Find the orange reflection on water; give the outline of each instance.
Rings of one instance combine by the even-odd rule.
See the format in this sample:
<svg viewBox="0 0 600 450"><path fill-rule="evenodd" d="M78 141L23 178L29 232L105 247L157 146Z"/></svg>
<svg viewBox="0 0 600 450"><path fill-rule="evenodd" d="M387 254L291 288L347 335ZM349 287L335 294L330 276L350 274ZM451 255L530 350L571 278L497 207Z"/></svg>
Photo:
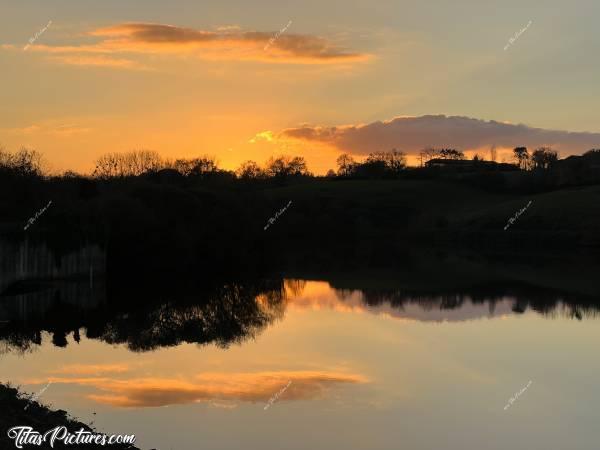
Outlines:
<svg viewBox="0 0 600 450"><path fill-rule="evenodd" d="M303 400L323 397L327 391L340 384L357 384L369 382L363 375L326 371L278 371L276 372L242 373L205 373L197 374L188 379L162 378L140 378L120 379L105 377L51 377L47 380L54 384L61 383L75 385L91 386L104 393L87 395L87 397L97 402L117 407L154 407L201 402L214 402L218 406L220 401L265 402L276 392L291 381L291 385L282 396L281 400ZM33 384L39 381L29 381Z"/></svg>

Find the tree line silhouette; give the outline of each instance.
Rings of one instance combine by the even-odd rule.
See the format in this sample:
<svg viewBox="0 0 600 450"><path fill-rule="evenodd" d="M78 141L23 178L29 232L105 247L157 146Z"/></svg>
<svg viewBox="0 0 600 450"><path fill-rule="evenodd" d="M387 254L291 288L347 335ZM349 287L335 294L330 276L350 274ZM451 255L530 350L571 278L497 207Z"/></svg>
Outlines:
<svg viewBox="0 0 600 450"><path fill-rule="evenodd" d="M87 176L68 170L61 175L65 178L83 178L101 180L106 180L156 174L166 177L220 178L224 180L279 180L302 177L307 178L315 177L308 169L307 163L304 157L283 155L269 158L263 166L254 161L249 160L242 163L237 170L232 171L219 168L217 158L206 155L188 159L163 158L157 152L149 150L135 150L123 153L106 153L97 159L91 176ZM407 172L425 168L429 162L438 160L447 161L467 161L464 152L451 148L427 148L419 152L420 167L408 167L406 154L398 150L371 152L361 163L345 152L336 159L337 171L329 169L326 178L397 178ZM558 152L549 147L538 147L530 153L527 147L521 146L513 149L513 159L515 168L525 171L549 170L573 158L581 161L577 166L597 167L600 160L600 149L592 149L580 156L573 156L560 161ZM44 167L44 156L36 150L22 148L13 154L0 148L0 174L9 177L36 177L49 176ZM486 161L480 154L475 154L471 160L475 163ZM496 153L494 148L491 153L490 163L495 163ZM476 164L464 166L473 169L481 168Z"/></svg>

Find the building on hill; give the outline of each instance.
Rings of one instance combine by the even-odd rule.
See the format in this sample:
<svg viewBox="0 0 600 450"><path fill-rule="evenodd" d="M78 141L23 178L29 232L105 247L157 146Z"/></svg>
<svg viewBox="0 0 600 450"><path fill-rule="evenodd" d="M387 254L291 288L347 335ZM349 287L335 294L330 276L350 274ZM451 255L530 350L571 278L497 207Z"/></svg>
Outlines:
<svg viewBox="0 0 600 450"><path fill-rule="evenodd" d="M508 163L499 163L492 161L477 160L455 159L434 158L426 162L425 166L432 169L433 167L446 169L469 170L475 171L482 170L516 171L520 170L517 165Z"/></svg>
<svg viewBox="0 0 600 450"><path fill-rule="evenodd" d="M596 150L592 150L581 155L573 155L556 162L551 169L554 176L559 186L568 185L600 184L600 151Z"/></svg>

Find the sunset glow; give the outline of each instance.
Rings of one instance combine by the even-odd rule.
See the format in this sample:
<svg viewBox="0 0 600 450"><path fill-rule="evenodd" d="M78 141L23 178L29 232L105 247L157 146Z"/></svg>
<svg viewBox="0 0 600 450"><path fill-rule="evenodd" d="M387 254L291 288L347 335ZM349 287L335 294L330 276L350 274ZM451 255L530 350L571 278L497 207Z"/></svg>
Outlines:
<svg viewBox="0 0 600 450"><path fill-rule="evenodd" d="M346 4L342 15L333 3L321 5L319 16L312 15L309 8L281 10L275 2L262 2L240 15L226 5L190 5L172 10L154 1L133 13L126 5L108 0L106 9L91 15L81 6L37 5L33 13L16 4L3 13L4 36L0 46L0 60L5 70L3 88L6 94L0 109L0 144L10 151L26 145L42 152L55 173L70 169L90 173L98 156L109 151L155 150L165 157L215 156L223 168L233 170L248 159L262 163L277 154L305 156L311 171L320 175L335 167L335 158L344 151L361 158L371 151L398 149L408 154L408 162L416 166L418 147L439 144L485 155L496 144L500 158L510 158L508 150L515 146L511 124L525 124L545 132L522 129L518 136L524 145L553 145L564 155L583 152L599 141L593 99L598 87L592 78L582 78L577 72L544 70L589 51L590 40L575 32L562 36L560 47L551 46L553 28L567 28L575 18L560 13L553 1L543 9L525 6L518 13L508 5L489 7L476 23L480 30L463 27L448 35L440 25L441 21L460 18L450 4L439 4L433 11L421 4L382 2L377 13ZM481 134L490 124L474 122L465 130L476 140L470 143L444 133L444 122L418 118L444 114L450 127L458 116L497 123L509 128ZM402 128L386 126L397 118L416 118L424 135L417 139ZM506 51L502 50L508 39L529 20L532 26ZM592 58L578 58L578 69L592 73L599 64ZM540 70L548 87L560 81L561 89L537 89ZM485 6L470 2L473 15ZM593 16L592 11L581 11L580 21ZM589 134L567 134L559 130L593 132ZM36 38L25 52L22 47L32 37ZM577 99L576 115L572 99Z"/></svg>

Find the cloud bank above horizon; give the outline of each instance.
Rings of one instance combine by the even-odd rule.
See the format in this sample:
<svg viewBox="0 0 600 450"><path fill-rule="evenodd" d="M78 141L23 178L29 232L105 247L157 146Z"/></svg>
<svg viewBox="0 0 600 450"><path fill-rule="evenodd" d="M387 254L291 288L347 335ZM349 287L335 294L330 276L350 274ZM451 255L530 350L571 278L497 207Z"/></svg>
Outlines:
<svg viewBox="0 0 600 450"><path fill-rule="evenodd" d="M329 144L339 150L356 155L365 155L371 152L396 148L412 155L427 147L450 147L465 151L488 148L494 145L501 148L513 148L521 145L530 148L549 146L560 152L562 156L577 154L593 148L600 148L600 133L582 132L574 132L536 128L521 124L504 123L493 120L489 121L461 116L426 115L417 117L397 117L389 121L378 121L364 125L352 125L327 127L321 126L304 126L286 129L281 132L281 136L305 141Z"/></svg>

